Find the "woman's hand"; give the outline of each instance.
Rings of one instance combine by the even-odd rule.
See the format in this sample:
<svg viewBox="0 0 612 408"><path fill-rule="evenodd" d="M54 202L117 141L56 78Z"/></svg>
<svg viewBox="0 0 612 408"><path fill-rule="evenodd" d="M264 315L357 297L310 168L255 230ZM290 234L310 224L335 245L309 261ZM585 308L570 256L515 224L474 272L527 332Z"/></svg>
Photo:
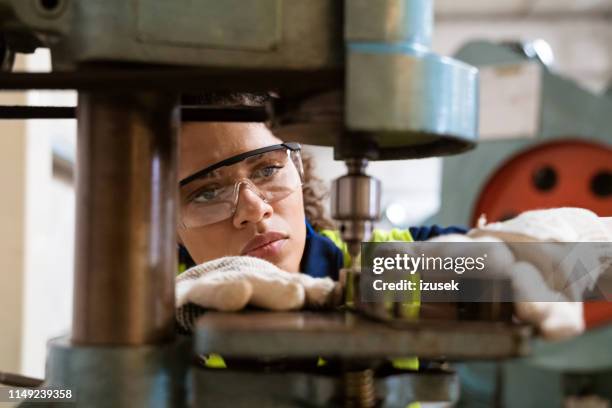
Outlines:
<svg viewBox="0 0 612 408"><path fill-rule="evenodd" d="M222 311L238 311L249 305L271 310L283 311L300 309L304 307L317 308L329 305L334 301L335 282L329 278L313 278L304 274L283 271L270 262L258 258L243 256L232 256L214 260L195 266L177 277L176 282L176 306L180 307L188 303L192 303L207 309Z"/></svg>
<svg viewBox="0 0 612 408"><path fill-rule="evenodd" d="M303 308L321 308L335 306L341 299L340 286L330 278L314 278L301 273L290 273L280 269L270 262L257 258L245 256L230 256L209 261L191 268L176 278L176 319L182 331L188 333L193 331L195 320L206 310L229 311L238 311L250 305L270 310L279 311L297 310Z"/></svg>
<svg viewBox="0 0 612 408"><path fill-rule="evenodd" d="M530 300L514 302L517 318L537 326L545 339L561 339L580 334L584 329L583 306L580 301L585 291L596 282L600 274L607 270L612 272L612 256L610 252L612 237L612 231L597 215L587 210L575 208L559 208L556 209L529 211L509 221L489 224L481 223L478 227L468 232L467 236L453 235L436 237L428 242L448 242L501 243L505 245L491 244L488 250L490 264L498 267L494 273L498 273L511 279L516 298ZM589 266L587 275L578 280L571 280L574 263L561 262L569 255L561 249L569 246L541 245L525 245L526 242L594 242L589 247L590 252L585 261L598 263ZM453 244L438 250L454 255ZM558 299L563 300L558 302L537 302L530 299Z"/></svg>

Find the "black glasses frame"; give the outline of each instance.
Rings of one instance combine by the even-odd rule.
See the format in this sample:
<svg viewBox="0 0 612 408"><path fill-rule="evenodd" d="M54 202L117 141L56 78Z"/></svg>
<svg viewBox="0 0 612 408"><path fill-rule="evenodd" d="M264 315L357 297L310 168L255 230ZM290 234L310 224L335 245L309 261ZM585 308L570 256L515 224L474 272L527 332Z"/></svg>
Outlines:
<svg viewBox="0 0 612 408"><path fill-rule="evenodd" d="M198 171L195 173L183 179L179 182L180 188L195 180L202 177L202 176L219 168L232 165L244 160L250 157L277 150L286 149L293 151L300 151L302 146L298 143L290 142L274 145L273 145L257 149L237 155L221 161L215 164Z"/></svg>

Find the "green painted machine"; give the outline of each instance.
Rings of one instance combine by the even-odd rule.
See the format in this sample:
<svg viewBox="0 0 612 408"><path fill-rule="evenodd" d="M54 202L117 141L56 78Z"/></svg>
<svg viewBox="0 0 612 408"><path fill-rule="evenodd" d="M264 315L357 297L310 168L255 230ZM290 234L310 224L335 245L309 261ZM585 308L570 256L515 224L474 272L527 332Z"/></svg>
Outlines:
<svg viewBox="0 0 612 408"><path fill-rule="evenodd" d="M485 97L487 90L481 88L481 137L477 147L464 155L444 158L441 209L433 219L440 224L461 223L472 226L483 212L490 221L511 217L519 212L538 207L579 206L592 209L601 216L612 216L612 100L608 94L594 94L573 81L557 74L539 59L530 44L497 44L479 41L466 44L456 54L456 58L478 67L481 73L481 87L496 86L497 97L502 98L504 86L518 88L520 93L512 93L503 115L487 109ZM485 407L497 404L508 407L574 406L608 406L612 399L610 347L612 327L590 324L591 306L587 301L584 306L588 330L586 334L572 340L560 343L536 342L531 356L501 364L483 363L462 365L459 369L463 392L464 406ZM526 122L517 127L513 120ZM482 118L489 113L492 118Z"/></svg>

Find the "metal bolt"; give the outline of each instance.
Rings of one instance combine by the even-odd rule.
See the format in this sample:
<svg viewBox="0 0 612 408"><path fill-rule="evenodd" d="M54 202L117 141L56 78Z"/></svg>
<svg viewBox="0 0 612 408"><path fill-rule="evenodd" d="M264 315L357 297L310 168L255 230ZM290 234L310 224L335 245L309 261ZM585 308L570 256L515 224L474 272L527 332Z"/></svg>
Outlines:
<svg viewBox="0 0 612 408"><path fill-rule="evenodd" d="M376 406L376 396L373 370L369 369L361 371L355 371L345 372L343 376L344 386L344 406L347 408L372 408Z"/></svg>

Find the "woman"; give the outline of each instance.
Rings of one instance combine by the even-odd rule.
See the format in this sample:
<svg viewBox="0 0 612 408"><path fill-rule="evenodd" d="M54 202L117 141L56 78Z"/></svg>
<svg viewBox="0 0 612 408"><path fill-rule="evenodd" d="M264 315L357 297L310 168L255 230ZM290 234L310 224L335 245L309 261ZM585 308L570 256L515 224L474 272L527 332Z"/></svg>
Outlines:
<svg viewBox="0 0 612 408"><path fill-rule="evenodd" d="M179 147L180 213L177 231L183 271L194 265L199 265L178 277L177 292L178 304L188 306L189 314L178 313L178 319L183 330L189 331L194 317L204 309L189 304L191 299L182 295L191 290L186 283L205 273L218 272L210 277L215 285L208 285L197 293L200 306L226 310L237 310L249 304L272 309L294 309L304 305L320 305L330 286L324 279L337 279L339 271L348 261L346 249L332 223L325 218L321 203L323 196L319 181L312 175L312 162L308 159L302 160L299 145L280 141L265 124L228 122L220 123L200 122L183 124ZM501 243L521 237L530 241L565 241L571 236L573 241L609 241L609 232L596 215L584 209L567 208L527 212L510 221L485 225L471 231L468 236L453 235L448 240L458 242L476 240ZM519 316L538 325L546 331L546 320L552 321L548 332L551 336L566 337L582 330L581 316L558 323L554 316L567 314L562 310L548 307L544 312L538 303L522 302L517 309ZM409 230L375 231L372 240L378 242L424 240L447 233L466 233L462 228L417 227ZM251 106L265 103L264 97L245 94L200 97L197 103L220 106ZM268 290L286 291L284 295L255 296L244 282L250 280L258 287L273 281ZM498 249L518 265L523 264L520 254L512 253L502 244ZM255 258L266 260L253 264ZM233 301L232 305L223 304L229 299ZM535 266L533 273L543 272ZM232 288L225 291L229 280ZM549 290L543 281L542 290ZM290 294L298 296L292 301Z"/></svg>
<svg viewBox="0 0 612 408"><path fill-rule="evenodd" d="M180 141L179 181L180 187L180 216L177 232L180 248L181 270L229 256L249 256L263 259L275 265L282 271L293 273L303 273L312 277L337 279L339 270L349 261L346 249L331 221L325 217L322 202L324 191L320 181L313 174L312 160L301 155L299 144L282 143L264 123L212 122L192 122L183 124ZM265 97L247 94L230 94L221 96L209 95L194 101L199 104L222 106L251 106L265 103ZM412 241L411 232L394 230L389 233L375 231L374 241L398 240ZM466 231L460 228L440 229L435 227L411 229L421 239L426 239L441 233ZM202 309L190 307L190 321ZM191 325L179 317L183 329L189 331Z"/></svg>
<svg viewBox="0 0 612 408"><path fill-rule="evenodd" d="M249 303L273 309L293 309L309 302L278 303L279 300L295 297L294 283L283 275L303 276L314 280L298 282L304 286L326 291L329 286L319 284L331 279L337 279L339 270L348 261L346 249L331 221L327 219L321 202L324 196L320 181L312 174L313 166L311 159L300 156L299 146L281 141L262 123L201 123L184 123L181 134L179 170L180 184L180 213L177 234L180 246L181 272L191 268L177 279L177 296L180 300L184 292L195 288L187 284L204 273L211 276L206 290L200 289L198 306L184 299L178 303L177 320L183 333L191 332L195 319L208 308L237 310ZM581 308L576 304L524 303L518 310L520 317L537 325L546 337L561 338L577 334L582 330ZM375 231L373 241L401 241L424 240L446 233L465 233L465 229L454 227L443 229L434 226L387 233ZM231 106L263 103L261 97L239 94L203 99L199 103ZM257 278L257 285L267 284L272 289L268 296L253 302L252 291L245 282ZM469 366L463 368L462 377L470 378L470 383L485 384L482 377L469 372ZM213 367L223 367L226 363L217 356L208 356L204 364ZM417 359L396 360L401 368L418 369ZM538 237L541 221L532 219L530 236ZM478 393L487 388L487 399L493 399L493 384L478 385ZM243 260L260 258L269 262L254 265ZM286 283L275 286L270 284L269 279ZM464 384L464 391L470 391L470 387Z"/></svg>

